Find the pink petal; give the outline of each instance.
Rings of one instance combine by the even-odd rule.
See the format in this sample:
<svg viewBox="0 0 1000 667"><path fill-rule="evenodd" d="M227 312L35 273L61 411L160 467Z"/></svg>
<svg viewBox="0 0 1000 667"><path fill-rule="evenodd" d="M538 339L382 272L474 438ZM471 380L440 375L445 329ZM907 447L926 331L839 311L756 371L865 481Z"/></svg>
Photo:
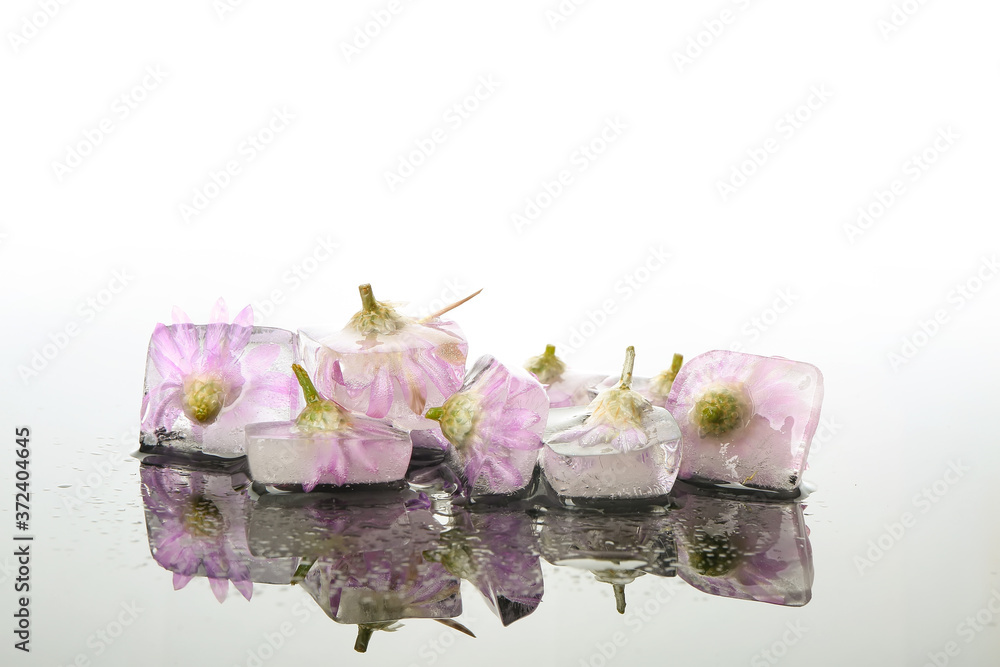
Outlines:
<svg viewBox="0 0 1000 667"><path fill-rule="evenodd" d="M234 325L249 327L253 326L254 313L251 305L248 305L237 314L233 321Z"/></svg>
<svg viewBox="0 0 1000 667"><path fill-rule="evenodd" d="M244 580L233 580L232 583L235 588L243 595L245 599L249 601L251 599L253 591L253 581L246 579Z"/></svg>
<svg viewBox="0 0 1000 667"><path fill-rule="evenodd" d="M225 601L229 586L229 580L224 578L209 578L209 582L212 590L217 600L221 603Z"/></svg>
<svg viewBox="0 0 1000 667"><path fill-rule="evenodd" d="M228 324L228 309L226 304L224 298L220 297L213 306L209 316L209 323L221 323Z"/></svg>
<svg viewBox="0 0 1000 667"><path fill-rule="evenodd" d="M372 380L369 399L369 406L366 414L371 417L378 418L384 418L388 413L393 401L393 389L391 380L389 376L388 369L383 365L378 370Z"/></svg>
<svg viewBox="0 0 1000 667"><path fill-rule="evenodd" d="M186 323L190 325L191 321L188 315L182 310L178 307L174 306L172 310L172 320L174 324Z"/></svg>
<svg viewBox="0 0 1000 667"><path fill-rule="evenodd" d="M193 575L186 575L178 573L173 573L173 586L174 590L179 590L183 588L193 579Z"/></svg>

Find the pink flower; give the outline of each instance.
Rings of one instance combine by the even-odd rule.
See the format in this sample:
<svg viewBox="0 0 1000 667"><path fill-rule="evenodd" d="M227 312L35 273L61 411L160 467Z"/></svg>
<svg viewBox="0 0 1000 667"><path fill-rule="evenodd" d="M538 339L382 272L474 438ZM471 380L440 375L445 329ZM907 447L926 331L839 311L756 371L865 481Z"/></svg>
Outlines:
<svg viewBox="0 0 1000 667"><path fill-rule="evenodd" d="M293 369L304 394L306 405L295 421L250 424L246 428L248 461L255 481L278 486L300 484L307 493L322 484L341 486L347 484L386 483L403 480L413 448L407 433L393 427L388 421L374 419L348 410L336 402L321 396L303 367L293 363Z"/></svg>
<svg viewBox="0 0 1000 667"><path fill-rule="evenodd" d="M798 487L811 439L817 428L823 393L823 377L815 366L778 357L765 357L735 352L717 350L697 356L680 369L666 405L680 425L683 434L680 478L715 483L734 483L756 488L789 491Z"/></svg>
<svg viewBox="0 0 1000 667"><path fill-rule="evenodd" d="M429 402L439 402L457 390L464 374L468 345L457 324L434 317L418 321L398 313L392 305L374 299L369 285L361 285L363 309L357 313L342 331L309 330L301 331L303 364L313 375L319 389L345 406L374 418L404 419L410 427L424 422L420 417Z"/></svg>
<svg viewBox="0 0 1000 667"><path fill-rule="evenodd" d="M172 582L176 591L183 588L196 576L206 576L217 599L224 602L230 581L247 600L251 598L253 587L248 561L252 558L246 543L245 491L234 491L230 475L183 471L144 465L140 469L144 504L151 552L158 564L174 573Z"/></svg>
<svg viewBox="0 0 1000 667"><path fill-rule="evenodd" d="M226 303L220 298L213 308L208 325L193 325L186 314L176 307L173 312L173 326L156 325L149 346L146 390L142 403L141 418L145 444L175 446L178 440L190 440L202 444L209 431L220 435L238 432L226 449L235 448L230 454L242 454L242 429L245 424L260 418L261 409L289 411L297 399L294 382L290 375L271 370L280 354L290 355L291 334L284 342L250 344L255 335L252 307L246 306L229 325Z"/></svg>
<svg viewBox="0 0 1000 667"><path fill-rule="evenodd" d="M534 377L515 375L491 356L483 356L477 362L458 391L445 401L441 407L429 410L426 416L439 421L442 433L453 445L453 454L474 494L502 494L517 491L528 484L537 459L537 452L542 446L541 436L548 414L548 399L539 382Z"/></svg>

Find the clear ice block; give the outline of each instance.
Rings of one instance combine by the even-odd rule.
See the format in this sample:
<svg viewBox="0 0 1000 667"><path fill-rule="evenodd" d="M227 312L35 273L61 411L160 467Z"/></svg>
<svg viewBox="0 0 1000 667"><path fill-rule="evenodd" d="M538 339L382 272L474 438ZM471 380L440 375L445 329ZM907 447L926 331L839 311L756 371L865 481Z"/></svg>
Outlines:
<svg viewBox="0 0 1000 667"><path fill-rule="evenodd" d="M678 572L680 577L696 588L711 595L750 600L785 606L803 606L810 601L814 570L811 549L800 503L791 502L752 502L679 492L675 499L679 509L672 513L677 528L679 559Z"/></svg>
<svg viewBox="0 0 1000 667"><path fill-rule="evenodd" d="M520 370L510 371L491 356L483 356L478 360L461 387L439 407L428 410L427 416L439 422L441 433L452 445L447 454L448 460L463 477L472 497L513 494L525 488L530 482L542 444L541 435L549 409L548 399L542 386L535 378Z"/></svg>
<svg viewBox="0 0 1000 667"><path fill-rule="evenodd" d="M292 366L303 390L306 406L294 421L251 424L246 429L248 463L255 482L278 487L299 486L306 492L319 485L337 486L381 484L403 481L412 451L409 434L394 427L389 422L351 412L335 402L321 396L302 367L296 364Z"/></svg>
<svg viewBox="0 0 1000 667"><path fill-rule="evenodd" d="M667 495L676 479L679 463L680 429L668 411L654 406L630 389L633 350L629 347L626 366L618 386L604 391L587 407L560 408L551 410L544 434L545 447L541 456L542 471L549 484L560 498L629 499L650 498Z"/></svg>
<svg viewBox="0 0 1000 667"><path fill-rule="evenodd" d="M310 327L299 331L299 360L313 378L319 390L347 408L375 418L388 418L401 428L408 429L431 426L422 416L426 406L439 405L462 385L469 345L456 323L435 317L425 321L413 319L398 313L388 304L374 300L370 286L364 284L361 288L363 308L344 328Z"/></svg>
<svg viewBox="0 0 1000 667"><path fill-rule="evenodd" d="M680 425L683 435L680 478L697 483L726 484L783 493L794 493L801 481L810 443L818 425L823 394L823 377L815 366L778 357L765 357L736 352L717 350L697 356L682 367L674 382L667 406Z"/></svg>
<svg viewBox="0 0 1000 667"><path fill-rule="evenodd" d="M158 324L150 339L141 412L141 445L144 450L201 454L230 458L244 455L244 427L251 422L287 420L299 410L298 393L290 371L295 349L294 334L285 330L252 326L252 312L248 307L237 316L233 324L227 324L224 306L217 303L212 324L192 325L180 311L175 310L175 323L169 326Z"/></svg>
<svg viewBox="0 0 1000 667"><path fill-rule="evenodd" d="M208 577L212 591L220 602L224 602L230 582L247 600L251 597L254 583L289 584L300 560L294 557L270 558L256 557L250 552L247 535L247 518L249 510L249 479L242 473L226 473L188 468L167 468L143 463L140 468L141 490L150 549L154 559L159 565L173 573L174 589L184 588L194 577Z"/></svg>

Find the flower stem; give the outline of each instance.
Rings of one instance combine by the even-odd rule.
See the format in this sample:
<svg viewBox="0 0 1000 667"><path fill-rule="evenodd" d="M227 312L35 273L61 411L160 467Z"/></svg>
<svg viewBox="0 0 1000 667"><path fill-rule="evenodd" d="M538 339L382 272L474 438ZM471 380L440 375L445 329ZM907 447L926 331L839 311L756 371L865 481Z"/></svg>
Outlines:
<svg viewBox="0 0 1000 667"><path fill-rule="evenodd" d="M676 378L676 376L681 368L683 361L683 355L676 353L674 353L671 366L668 372L668 377L672 380Z"/></svg>
<svg viewBox="0 0 1000 667"><path fill-rule="evenodd" d="M555 345L547 344L544 352L542 356L546 358L555 358L556 349Z"/></svg>
<svg viewBox="0 0 1000 667"><path fill-rule="evenodd" d="M421 324L432 320L467 302L482 292L482 288L475 292L445 307L438 311L419 320Z"/></svg>
<svg viewBox="0 0 1000 667"><path fill-rule="evenodd" d="M365 653L374 632L373 628L367 625L358 625L358 632L354 648L358 653Z"/></svg>
<svg viewBox="0 0 1000 667"><path fill-rule="evenodd" d="M362 310L365 312L372 312L376 309L377 303L374 297L372 289L370 284L361 284L359 288L362 304Z"/></svg>
<svg viewBox="0 0 1000 667"><path fill-rule="evenodd" d="M618 613L623 614L625 613L626 606L625 591L625 586L621 584L613 584L614 593L616 602L616 606Z"/></svg>
<svg viewBox="0 0 1000 667"><path fill-rule="evenodd" d="M621 377L619 388L622 389L630 389L631 387L632 378L635 356L635 350L633 345L626 348L626 355Z"/></svg>
<svg viewBox="0 0 1000 667"><path fill-rule="evenodd" d="M292 576L290 583L294 585L298 584L305 580L308 573L316 562L316 558L303 558Z"/></svg>
<svg viewBox="0 0 1000 667"><path fill-rule="evenodd" d="M435 407L427 410L425 417L432 420L439 421L443 418L444 412L443 407Z"/></svg>
<svg viewBox="0 0 1000 667"><path fill-rule="evenodd" d="M322 400L318 392L308 374L302 366L298 364L293 364L292 368L301 387L307 404L313 404L318 403Z"/></svg>

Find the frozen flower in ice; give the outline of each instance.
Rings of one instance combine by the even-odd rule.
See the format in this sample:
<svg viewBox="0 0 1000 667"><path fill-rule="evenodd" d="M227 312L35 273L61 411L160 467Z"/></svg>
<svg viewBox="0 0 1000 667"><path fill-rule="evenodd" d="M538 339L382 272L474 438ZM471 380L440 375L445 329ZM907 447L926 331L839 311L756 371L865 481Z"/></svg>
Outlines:
<svg viewBox="0 0 1000 667"><path fill-rule="evenodd" d="M683 362L683 356L679 354L674 354L671 367L651 378L633 376L632 381L632 389L646 399L653 405L659 407L664 407L675 379ZM595 387L595 391L599 393L615 386L620 381L616 375L603 380Z"/></svg>
<svg viewBox="0 0 1000 667"><path fill-rule="evenodd" d="M427 417L439 422L442 433L454 447L453 452L469 486L475 492L489 495L511 493L525 487L529 481L542 443L540 435L545 426L549 405L544 390L534 377L513 374L490 355L479 359L468 375L462 387L439 407L428 410Z"/></svg>
<svg viewBox="0 0 1000 667"><path fill-rule="evenodd" d="M278 411L290 409L295 384L289 375L273 370L273 364L282 353L291 354L291 334L287 332L284 342L251 342L255 335L252 307L246 306L229 325L226 303L220 298L213 307L208 325L194 325L182 310L174 308L172 325L157 324L150 341L146 391L142 403L142 431L158 444L176 429L184 434L184 438L201 444L210 430L225 437L260 417L262 410ZM242 437L238 437L235 450L228 454L241 454Z"/></svg>
<svg viewBox="0 0 1000 667"><path fill-rule="evenodd" d="M423 421L420 417L428 401L437 402L452 394L461 384L469 346L455 323L442 320L438 317L476 294L419 321L403 315L391 304L375 300L370 284L360 286L362 309L351 318L346 327L338 331L306 329L300 333L303 363L312 374L319 389L349 408L376 418L405 419L412 425Z"/></svg>
<svg viewBox="0 0 1000 667"><path fill-rule="evenodd" d="M224 475L174 470L145 465L141 469L143 503L146 511L150 548L154 558L161 566L173 572L174 589L184 588L195 576L206 576L217 599L222 603L225 599L230 582L247 600L251 598L253 586L248 560L250 556L246 541L246 530L243 492L232 489L230 475Z"/></svg>
<svg viewBox="0 0 1000 667"><path fill-rule="evenodd" d="M617 385L604 390L586 407L560 408L551 410L545 432L545 448L541 457L541 465L545 478L560 498L595 498L618 499L650 498L667 495L677 475L680 434L679 428L667 409L655 406L631 387L635 352L631 345L627 350L623 371Z"/></svg>
<svg viewBox="0 0 1000 667"><path fill-rule="evenodd" d="M652 413L652 404L631 388L632 374L635 355L634 347L628 346L626 353L626 359L618 386L603 391L588 406L588 415L581 424L555 434L547 440L547 444L575 442L582 448L595 448L625 452L641 448L649 442L644 422Z"/></svg>
<svg viewBox="0 0 1000 667"><path fill-rule="evenodd" d="M667 406L680 425L684 436L680 477L688 480L734 484L778 491L792 491L798 486L810 442L818 424L823 391L822 375L814 366L777 357L766 357L719 350L699 355L682 368L673 385Z"/></svg>
<svg viewBox="0 0 1000 667"><path fill-rule="evenodd" d="M322 483L332 485L386 483L403 479L412 449L409 436L386 421L351 412L334 401L320 395L304 368L298 364L293 364L293 370L302 388L306 404L294 422L273 422L247 425L247 457L255 481L276 485L300 484L306 493Z"/></svg>
<svg viewBox="0 0 1000 667"><path fill-rule="evenodd" d="M567 366L556 354L555 345L546 345L544 353L528 360L523 367L541 382L549 398L551 408L585 405L592 399L595 385L603 379L604 375L584 374L567 370Z"/></svg>

